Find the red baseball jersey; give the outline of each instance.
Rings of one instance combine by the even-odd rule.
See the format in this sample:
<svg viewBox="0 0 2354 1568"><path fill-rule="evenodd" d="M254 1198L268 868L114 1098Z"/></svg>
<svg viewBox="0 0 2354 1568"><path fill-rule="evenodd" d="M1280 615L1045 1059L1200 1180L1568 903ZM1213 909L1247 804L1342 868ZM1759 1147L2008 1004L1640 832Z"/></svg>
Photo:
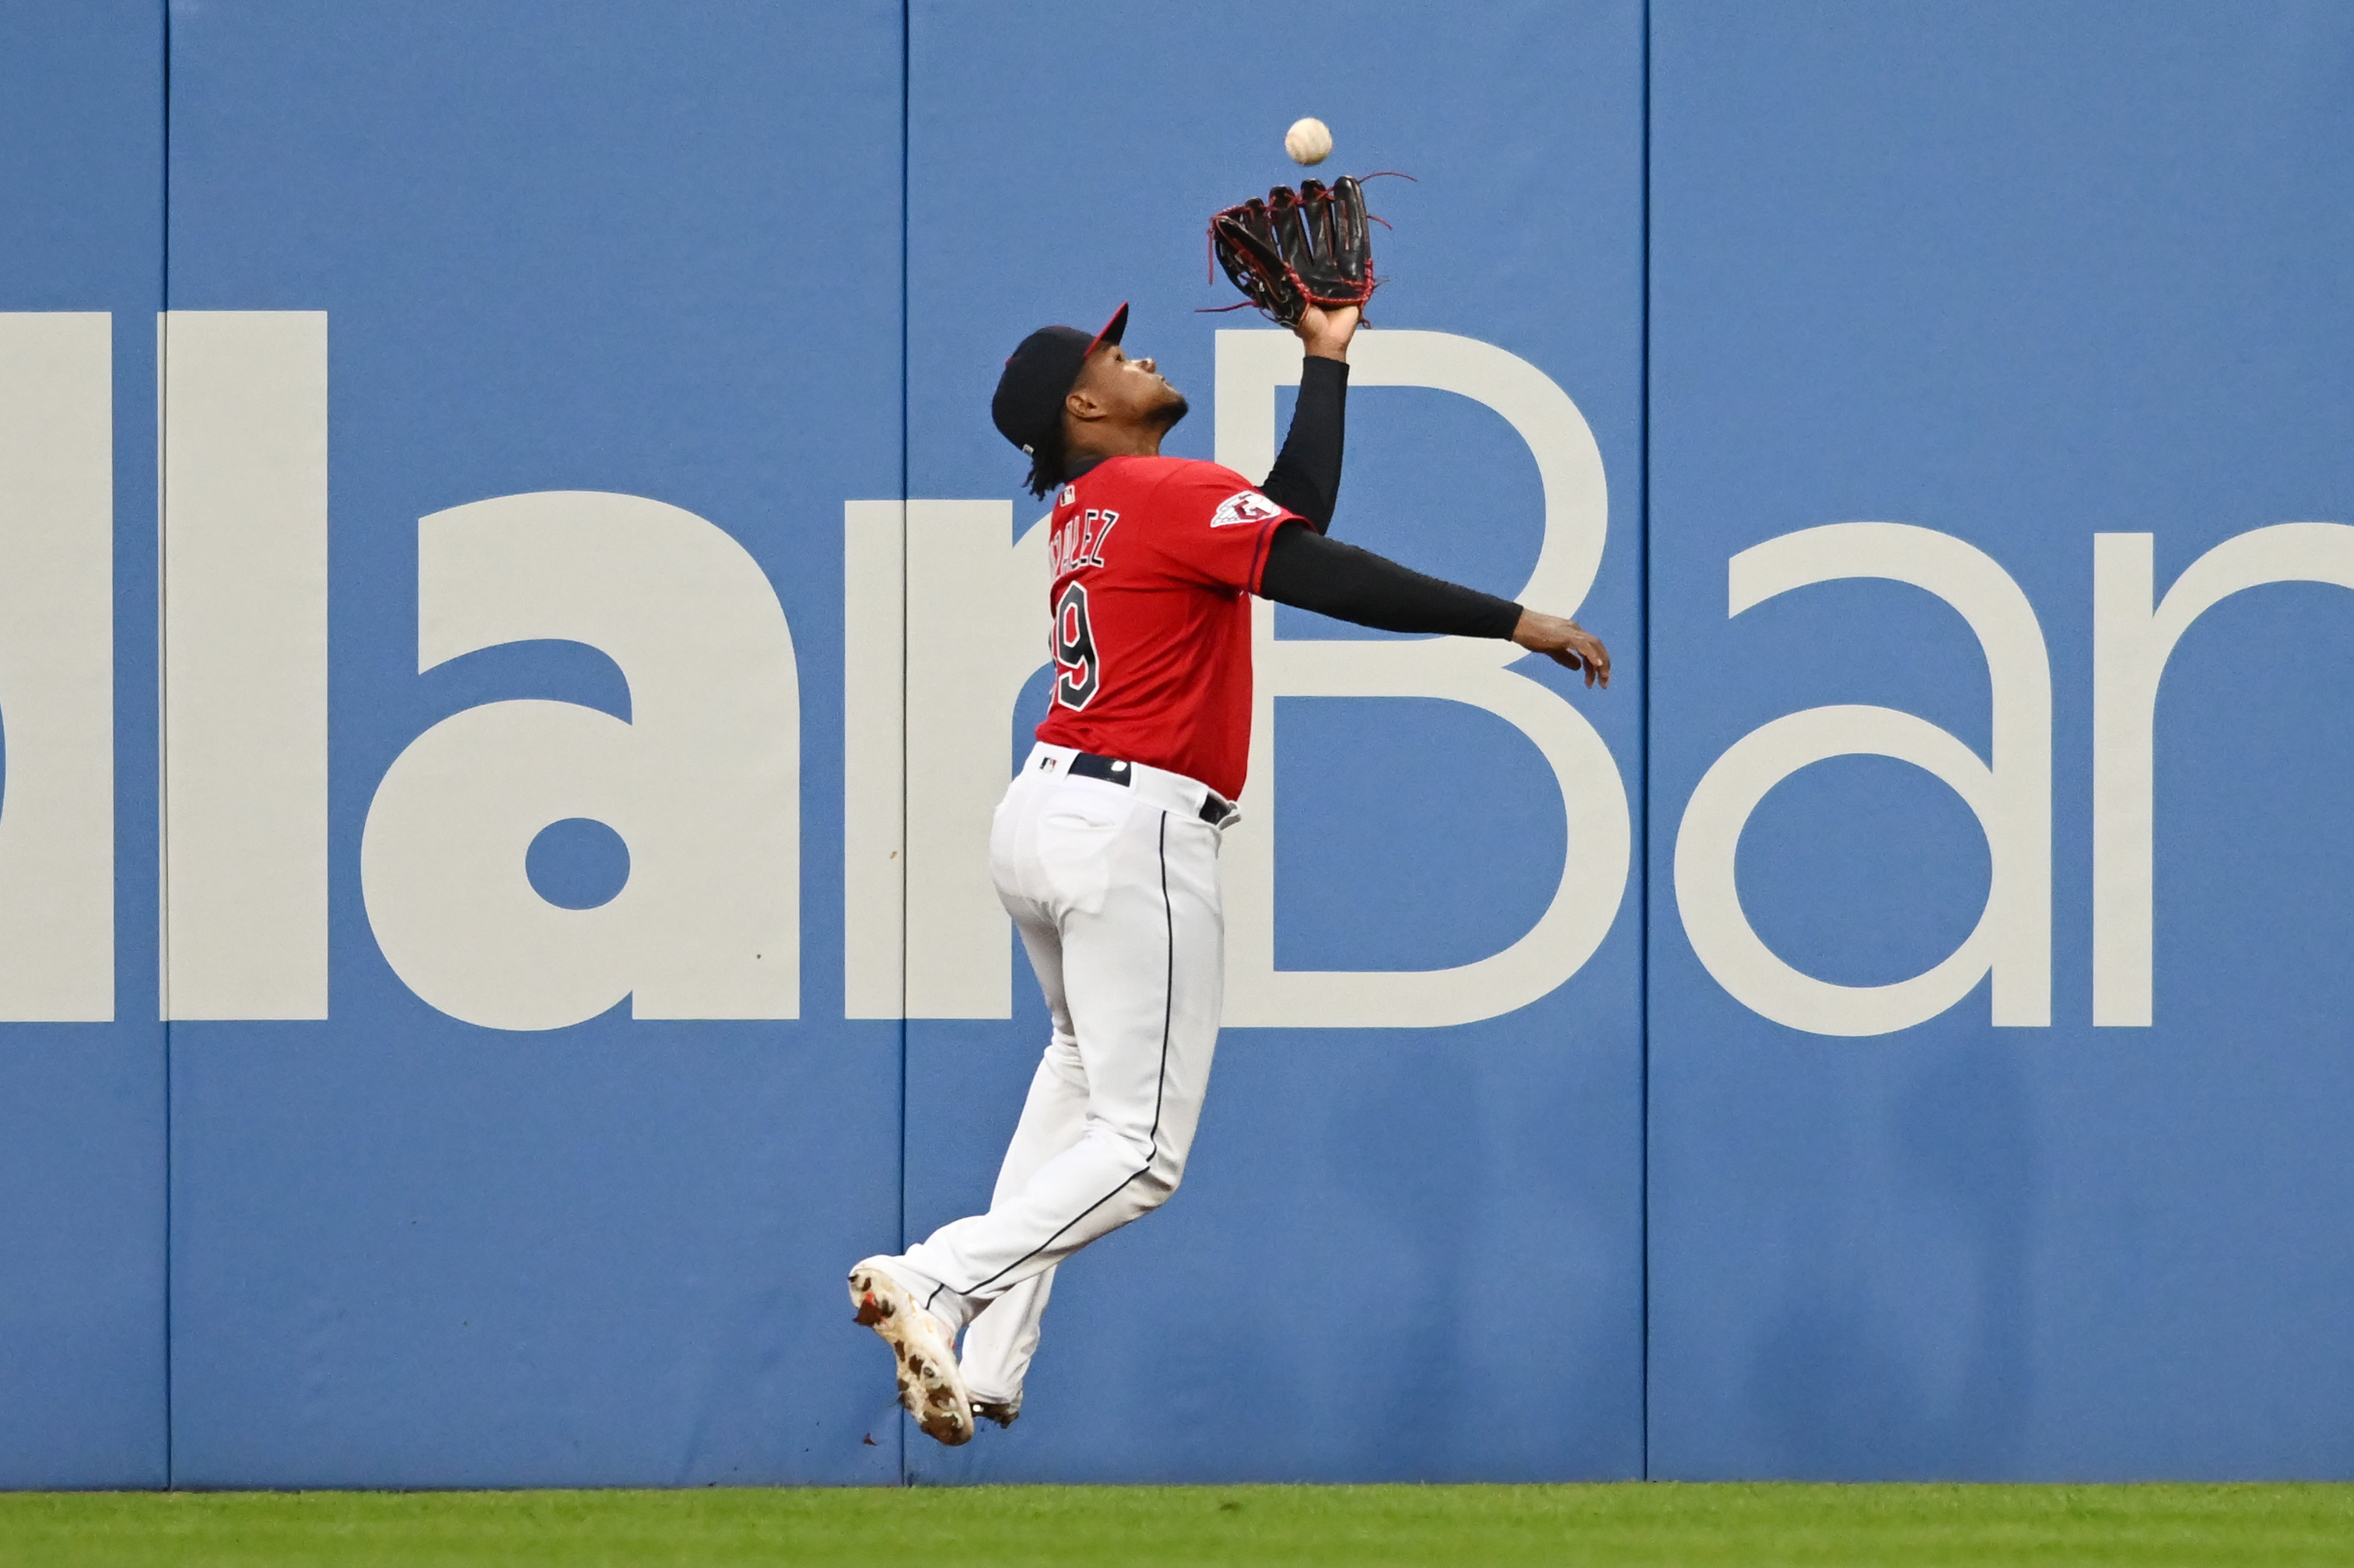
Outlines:
<svg viewBox="0 0 2354 1568"><path fill-rule="evenodd" d="M1232 471L1204 461L1134 456L1108 458L1058 492L1050 526L1055 678L1050 713L1035 732L1041 741L1150 765L1195 779L1231 800L1245 782L1252 706L1250 595L1257 590L1274 530L1298 518Z"/></svg>

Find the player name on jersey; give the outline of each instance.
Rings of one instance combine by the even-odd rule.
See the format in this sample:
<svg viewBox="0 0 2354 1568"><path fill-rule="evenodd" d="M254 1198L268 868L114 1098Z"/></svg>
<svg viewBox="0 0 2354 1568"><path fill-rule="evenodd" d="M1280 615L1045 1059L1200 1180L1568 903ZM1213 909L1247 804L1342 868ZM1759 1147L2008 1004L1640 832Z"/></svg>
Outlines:
<svg viewBox="0 0 2354 1568"><path fill-rule="evenodd" d="M1077 509L1074 487L1065 486L1059 506L1071 505L1071 515L1058 522L1049 546L1052 576L1058 580L1084 567L1104 566L1103 547L1119 518L1119 511L1097 508Z"/></svg>
<svg viewBox="0 0 2354 1568"><path fill-rule="evenodd" d="M1171 458L1115 457L1059 489L1050 527L1055 678L1050 712L1036 732L1040 740L1161 768L1200 781L1231 800L1242 791L1248 747L1252 686L1249 595L1257 589L1274 529L1297 519L1233 471L1212 462Z"/></svg>

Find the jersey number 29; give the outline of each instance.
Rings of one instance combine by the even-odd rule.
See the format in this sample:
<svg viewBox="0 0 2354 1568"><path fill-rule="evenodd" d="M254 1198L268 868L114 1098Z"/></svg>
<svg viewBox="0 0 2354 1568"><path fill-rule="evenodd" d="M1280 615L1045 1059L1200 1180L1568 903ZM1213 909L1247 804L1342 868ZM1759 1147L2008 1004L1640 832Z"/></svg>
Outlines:
<svg viewBox="0 0 2354 1568"><path fill-rule="evenodd" d="M1057 704L1076 710L1084 708L1099 689L1099 662L1089 620L1087 595L1084 584L1074 580L1065 590L1056 604L1054 638L1054 655L1058 669L1055 694Z"/></svg>

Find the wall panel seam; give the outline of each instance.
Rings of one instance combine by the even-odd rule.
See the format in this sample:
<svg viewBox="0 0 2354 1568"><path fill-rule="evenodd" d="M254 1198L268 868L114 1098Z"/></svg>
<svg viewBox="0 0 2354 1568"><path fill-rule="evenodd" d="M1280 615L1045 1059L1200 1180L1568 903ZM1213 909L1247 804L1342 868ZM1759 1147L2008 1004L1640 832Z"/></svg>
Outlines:
<svg viewBox="0 0 2354 1568"><path fill-rule="evenodd" d="M1651 1344L1649 1131L1651 882L1650 871L1652 684L1650 573L1650 314L1652 264L1650 223L1652 103L1651 0L1643 0L1641 17L1641 291L1639 313L1638 571L1637 600L1642 648L1638 766L1642 797L1635 862L1638 894L1638 1138L1640 1383L1639 1388L1639 1474L1650 1478L1650 1359Z"/></svg>
<svg viewBox="0 0 2354 1568"><path fill-rule="evenodd" d="M173 1331L176 1277L174 1266L174 1227L176 1152L174 1139L174 1026L170 1020L169 920L168 703L164 613L168 586L164 573L166 399L164 394L168 368L168 313L171 302L171 160L173 39L169 0L157 0L157 20L161 37L159 293L156 342L157 415L155 489L156 494L156 712L158 1012L163 1032L164 1174L163 1335L164 1485L168 1491L177 1488Z"/></svg>
<svg viewBox="0 0 2354 1568"><path fill-rule="evenodd" d="M901 0L901 160L898 217L901 232L899 291L900 295L899 393L900 433L899 496L901 628L907 627L907 500L911 492L911 429L909 402L909 345L911 335L910 252L911 242L910 199L912 142L912 0ZM907 941L907 908L904 896L900 905L900 950L901 1003L896 1022L898 1065L897 1171L897 1248L903 1253L907 1247L908 1030ZM902 868L904 876L907 809L907 639L902 634L900 652L901 661L899 717ZM897 1422L900 1485L915 1484L907 1447L907 1421Z"/></svg>

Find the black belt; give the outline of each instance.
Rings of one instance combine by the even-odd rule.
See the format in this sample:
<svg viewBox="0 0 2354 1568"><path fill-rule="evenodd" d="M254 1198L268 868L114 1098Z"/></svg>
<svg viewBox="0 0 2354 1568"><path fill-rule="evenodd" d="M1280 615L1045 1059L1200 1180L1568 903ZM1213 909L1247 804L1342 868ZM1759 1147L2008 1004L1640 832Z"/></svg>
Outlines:
<svg viewBox="0 0 2354 1568"><path fill-rule="evenodd" d="M1126 761L1078 751L1072 757L1063 770L1069 776L1095 779L1125 787L1130 783L1131 765ZM1214 826L1222 825L1235 809L1214 791L1208 791L1198 813L1201 820Z"/></svg>

